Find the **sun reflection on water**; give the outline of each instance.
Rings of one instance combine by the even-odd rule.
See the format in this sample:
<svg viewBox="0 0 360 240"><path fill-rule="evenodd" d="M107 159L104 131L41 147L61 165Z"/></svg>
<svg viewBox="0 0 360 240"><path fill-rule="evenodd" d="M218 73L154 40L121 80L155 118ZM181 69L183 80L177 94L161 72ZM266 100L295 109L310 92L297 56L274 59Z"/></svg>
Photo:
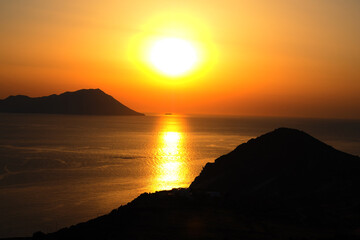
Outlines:
<svg viewBox="0 0 360 240"><path fill-rule="evenodd" d="M186 151L184 145L184 133L181 131L183 123L179 118L173 117L165 117L161 124L161 129L155 151L154 172L153 170L154 175L152 183L152 191L156 191L181 187L186 187L188 183L187 175L188 172Z"/></svg>

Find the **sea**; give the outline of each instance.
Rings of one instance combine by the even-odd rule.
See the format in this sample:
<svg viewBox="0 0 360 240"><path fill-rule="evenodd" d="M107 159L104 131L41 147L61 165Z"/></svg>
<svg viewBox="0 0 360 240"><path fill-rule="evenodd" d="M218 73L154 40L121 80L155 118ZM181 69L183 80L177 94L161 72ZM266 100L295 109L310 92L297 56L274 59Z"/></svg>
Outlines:
<svg viewBox="0 0 360 240"><path fill-rule="evenodd" d="M0 114L0 238L23 236L31 236L35 231L50 232L109 213L113 209L126 204L144 192L153 192L175 188L186 188L201 171L207 162L213 162L220 156L228 153L241 144L253 138L280 127L287 127L300 129L336 148L354 155L360 155L360 120L286 118L264 117L208 116L164 115L132 116L92 116L29 114Z"/></svg>

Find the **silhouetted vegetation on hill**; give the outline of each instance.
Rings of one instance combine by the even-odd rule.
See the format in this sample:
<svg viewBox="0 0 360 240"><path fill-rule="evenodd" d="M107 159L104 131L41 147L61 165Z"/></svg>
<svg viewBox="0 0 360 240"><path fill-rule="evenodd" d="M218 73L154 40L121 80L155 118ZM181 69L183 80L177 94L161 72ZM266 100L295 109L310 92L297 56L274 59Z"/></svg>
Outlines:
<svg viewBox="0 0 360 240"><path fill-rule="evenodd" d="M0 112L15 113L37 113L60 114L70 114L93 115L144 115L129 108L119 102L111 96L98 89L85 89L72 92L66 92L59 95L53 95L42 97L33 98L21 95L15 96L10 96L6 99L0 100Z"/></svg>
<svg viewBox="0 0 360 240"><path fill-rule="evenodd" d="M230 153L219 158L213 163L208 163L188 189L176 189L149 194L145 193L126 205L113 210L110 214L48 234L38 232L34 234L33 239L204 239L331 239L360 239L360 158L355 156L338 151L303 132L292 129L281 128L240 145Z"/></svg>

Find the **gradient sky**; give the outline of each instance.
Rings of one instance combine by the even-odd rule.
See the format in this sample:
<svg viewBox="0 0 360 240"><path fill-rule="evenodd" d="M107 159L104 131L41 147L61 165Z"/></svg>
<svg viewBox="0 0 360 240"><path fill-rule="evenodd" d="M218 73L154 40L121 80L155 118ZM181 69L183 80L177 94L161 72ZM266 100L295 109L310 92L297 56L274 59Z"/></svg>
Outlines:
<svg viewBox="0 0 360 240"><path fill-rule="evenodd" d="M35 97L85 88L99 88L131 108L141 112L159 112L274 116L360 118L360 0L307 0L301 1L277 0L273 1L207 0L190 1L148 0L117 1L67 0L1 0L0 8L0 98L21 94ZM140 63L137 54L144 38L168 35L183 36L204 47L207 52L205 65L195 73L177 79L173 79L151 73Z"/></svg>

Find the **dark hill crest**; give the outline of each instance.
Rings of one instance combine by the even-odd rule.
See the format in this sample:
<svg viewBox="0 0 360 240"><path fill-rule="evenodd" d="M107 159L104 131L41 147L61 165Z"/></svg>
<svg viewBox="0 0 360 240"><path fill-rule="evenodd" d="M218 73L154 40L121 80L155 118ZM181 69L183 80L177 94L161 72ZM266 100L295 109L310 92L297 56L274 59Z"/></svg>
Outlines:
<svg viewBox="0 0 360 240"><path fill-rule="evenodd" d="M337 150L302 131L286 128L280 128L240 145L234 150L228 154L216 159L214 163L208 163L190 187L194 191L216 191L231 196L235 199L241 196L262 196L275 202L284 200L305 198L309 197L328 198L332 199L356 194L360 196L359 191L354 186L360 187L360 158Z"/></svg>

